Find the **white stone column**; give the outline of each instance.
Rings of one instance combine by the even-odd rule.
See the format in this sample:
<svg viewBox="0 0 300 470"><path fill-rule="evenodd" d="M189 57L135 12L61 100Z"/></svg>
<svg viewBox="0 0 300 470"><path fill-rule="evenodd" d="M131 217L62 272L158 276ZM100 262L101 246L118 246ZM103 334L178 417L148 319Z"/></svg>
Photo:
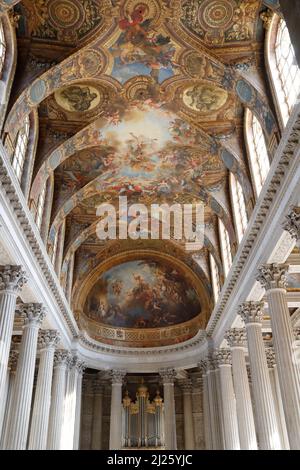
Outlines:
<svg viewBox="0 0 300 470"><path fill-rule="evenodd" d="M242 450L257 450L257 443L254 418L249 384L244 350L245 348L246 334L244 329L236 328L232 328L226 333L225 337L231 349L233 378L236 401L237 415L239 432L240 444Z"/></svg>
<svg viewBox="0 0 300 470"><path fill-rule="evenodd" d="M13 350L10 351L8 366L8 381L7 379L8 384L4 412L2 422L2 430L0 442L0 449L3 450L6 448L7 435L7 431L11 409L12 398L14 387L16 369L19 351Z"/></svg>
<svg viewBox="0 0 300 470"><path fill-rule="evenodd" d="M210 422L212 442L212 450L220 450L224 449L222 426L223 415L221 415L218 400L217 381L217 377L215 373L215 367L216 367L212 358L207 358L207 373L208 393L210 416Z"/></svg>
<svg viewBox="0 0 300 470"><path fill-rule="evenodd" d="M206 450L213 450L212 441L211 420L210 416L209 403L208 378L207 380L207 362L202 360L199 365L202 371L203 389L203 414L204 428L205 446Z"/></svg>
<svg viewBox="0 0 300 470"><path fill-rule="evenodd" d="M277 421L278 428L280 435L282 449L289 450L290 448L283 407L281 394L276 364L275 355L274 349L270 347L266 349L266 354L268 367L269 371L270 379L273 395L274 402Z"/></svg>
<svg viewBox="0 0 300 470"><path fill-rule="evenodd" d="M183 397L183 402L184 424L184 446L185 450L194 450L195 446L194 427L193 419L192 400L192 382L189 378L180 384L181 386Z"/></svg>
<svg viewBox="0 0 300 470"><path fill-rule="evenodd" d="M165 438L165 444L166 450L176 450L177 448L176 418L175 409L174 387L174 383L176 375L175 370L171 369L164 369L159 371L163 383L164 397L164 402Z"/></svg>
<svg viewBox="0 0 300 470"><path fill-rule="evenodd" d="M273 344L275 352L278 375L282 396L290 447L293 450L300 450L300 373L299 364L296 363L294 355L294 336L286 296L286 273L288 269L288 265L269 264L260 267L257 279L266 290L266 294L271 322L273 337Z"/></svg>
<svg viewBox="0 0 300 470"><path fill-rule="evenodd" d="M99 378L97 377L93 383L94 395L93 412L92 431L91 450L101 450L102 446L102 426L103 404L103 384Z"/></svg>
<svg viewBox="0 0 300 470"><path fill-rule="evenodd" d="M20 266L5 265L7 266L0 266L0 360L0 417L3 412L2 408L3 408L5 402L4 398L6 377L7 377L7 369L9 357L16 305L16 300L19 292L26 281L25 273ZM0 429L0 436L1 434L1 427Z"/></svg>
<svg viewBox="0 0 300 470"><path fill-rule="evenodd" d="M47 443L47 449L52 450L61 450L62 431L64 412L64 408L66 388L67 368L70 358L70 353L65 350L57 350L54 355L54 362L53 377L50 412L49 421Z"/></svg>
<svg viewBox="0 0 300 470"><path fill-rule="evenodd" d="M75 418L75 426L74 433L73 450L78 450L79 448L80 434L81 412L82 392L82 385L83 373L85 368L85 364L82 360L77 366L78 374L77 372L76 391L76 395Z"/></svg>
<svg viewBox="0 0 300 470"><path fill-rule="evenodd" d="M17 367L12 406L10 417L7 448L14 450L25 450L26 448L29 422L32 396L37 346L38 334L39 329L45 316L45 311L42 304L30 303L20 305L20 310L25 316L25 322Z"/></svg>
<svg viewBox="0 0 300 470"><path fill-rule="evenodd" d="M77 399L76 397L78 389L78 375L80 374L80 370L83 365L83 363L75 354L70 361L68 370L66 392L65 399L64 414L62 436L61 445L61 449L66 450L73 450L75 433L76 411L78 411L77 406L76 408Z"/></svg>
<svg viewBox="0 0 300 470"><path fill-rule="evenodd" d="M38 344L40 349L40 359L34 402L29 439L28 450L46 450L51 398L51 391L54 355L55 349L60 339L58 332L54 330L42 330L40 332Z"/></svg>
<svg viewBox="0 0 300 470"><path fill-rule="evenodd" d="M257 429L259 449L264 450L274 450L281 449L280 439L277 424L274 404L271 387L262 335L262 321L263 315L262 311L263 303L248 301L242 304L239 309L239 314L244 321L246 326L251 375L256 415L258 429Z"/></svg>
<svg viewBox="0 0 300 470"><path fill-rule="evenodd" d="M112 381L111 404L110 427L110 437L109 446L110 450L118 450L122 448L122 389L123 379L126 374L125 370L113 370L111 373Z"/></svg>
<svg viewBox="0 0 300 470"><path fill-rule="evenodd" d="M229 349L220 349L215 351L214 356L219 365L220 373L223 418L224 428L225 450L239 450L240 446L238 428L237 414L236 407L236 402L233 385L231 362L231 353Z"/></svg>

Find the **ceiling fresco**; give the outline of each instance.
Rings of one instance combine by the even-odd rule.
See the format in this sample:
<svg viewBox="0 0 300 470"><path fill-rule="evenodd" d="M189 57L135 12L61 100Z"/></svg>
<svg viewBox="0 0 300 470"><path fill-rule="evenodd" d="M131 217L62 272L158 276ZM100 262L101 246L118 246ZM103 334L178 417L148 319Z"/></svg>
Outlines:
<svg viewBox="0 0 300 470"><path fill-rule="evenodd" d="M233 254L237 248L229 187L229 172L234 173L242 186L250 216L254 198L244 141L244 107L253 111L262 124L270 153L277 147L278 126L264 89L263 76L264 30L260 14L267 9L260 0L26 0L14 7L20 16L17 34L18 52L22 69L15 84L5 130L13 137L29 112L37 111L39 119L39 135L29 200L36 205L45 181L53 181L53 205L49 213L47 247L51 252L57 231L65 224L61 277L62 285L66 287L68 267L74 264L72 306L81 329L99 341L140 347L178 342L193 337L208 320L213 305L208 253L213 253L223 278L218 232L218 216L228 231ZM96 207L104 201L117 206L119 196L127 196L128 203L142 203L148 207L153 203L205 203L204 246L200 252L187 253L182 242L174 240L120 240L113 242L100 241L96 235ZM137 249L143 252L137 258Z"/></svg>
<svg viewBox="0 0 300 470"><path fill-rule="evenodd" d="M86 300L84 311L87 316L101 323L118 327L133 328L152 328L170 326L187 321L201 313L201 307L195 290L174 267L154 261L144 260L137 260L118 265L105 272L93 287Z"/></svg>

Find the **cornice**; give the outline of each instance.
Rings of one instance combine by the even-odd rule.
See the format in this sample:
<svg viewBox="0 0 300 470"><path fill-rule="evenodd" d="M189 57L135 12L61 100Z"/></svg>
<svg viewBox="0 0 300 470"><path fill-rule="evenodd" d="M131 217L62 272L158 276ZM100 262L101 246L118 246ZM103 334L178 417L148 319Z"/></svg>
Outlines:
<svg viewBox="0 0 300 470"><path fill-rule="evenodd" d="M78 328L67 302L56 275L52 266L42 240L34 222L22 192L17 181L4 148L1 140L0 143L0 189L14 215L19 229L34 257L37 265L43 274L47 286L54 296L59 310L74 339L78 336Z"/></svg>
<svg viewBox="0 0 300 470"><path fill-rule="evenodd" d="M220 321L224 316L226 311L232 303L233 299L237 296L238 282L242 274L248 273L251 262L250 258L260 244L263 236L265 238L264 229L268 229L273 217L274 210L278 210L280 204L283 197L283 186L287 181L292 179L299 170L299 164L300 154L299 150L300 142L300 104L298 103L295 107L284 134L273 160L269 174L249 223L244 237L240 245L232 266L207 327L207 335L213 337L216 333L216 328ZM289 207L284 207L286 213ZM283 219L286 214L282 214Z"/></svg>

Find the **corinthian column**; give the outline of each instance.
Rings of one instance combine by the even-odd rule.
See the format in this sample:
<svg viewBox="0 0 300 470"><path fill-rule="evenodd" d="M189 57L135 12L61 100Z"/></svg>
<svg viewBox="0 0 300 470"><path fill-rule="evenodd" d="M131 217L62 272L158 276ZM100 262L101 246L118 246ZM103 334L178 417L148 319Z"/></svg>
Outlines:
<svg viewBox="0 0 300 470"><path fill-rule="evenodd" d="M257 433L258 431L259 448L263 450L272 450L281 449L281 447L271 387L262 335L262 322L263 314L262 312L263 302L253 302L249 301L243 303L239 308L239 314L244 321L246 326L251 374L256 416L258 426Z"/></svg>
<svg viewBox="0 0 300 470"><path fill-rule="evenodd" d="M214 355L219 366L222 398L222 405L224 429L225 449L228 450L239 450L240 446L238 430L236 403L234 392L231 365L231 355L230 350L224 349L218 349Z"/></svg>
<svg viewBox="0 0 300 470"><path fill-rule="evenodd" d="M0 360L0 408L4 406L4 399L5 383L6 379L9 354L13 329L17 295L26 281L25 273L20 266L15 266L7 265L5 266L0 266ZM0 415L4 412L0 410Z"/></svg>
<svg viewBox="0 0 300 470"><path fill-rule="evenodd" d="M288 434L289 438L290 446L292 450L300 450L300 373L299 364L296 363L294 355L294 336L286 296L286 286L287 282L286 277L287 265L269 264L260 267L257 279L266 290L266 294L271 320L271 324L273 336L273 342L275 353L279 380L282 396Z"/></svg>
<svg viewBox="0 0 300 470"><path fill-rule="evenodd" d="M94 393L93 414L92 429L92 433L91 450L100 450L102 446L102 426L103 404L103 384L99 378L97 377L93 384L94 388Z"/></svg>
<svg viewBox="0 0 300 470"><path fill-rule="evenodd" d="M51 405L50 410L47 444L47 449L52 450L61 450L62 431L64 412L64 407L66 387L66 373L68 364L70 360L70 353L65 350L57 350L54 355L54 365L52 389Z"/></svg>
<svg viewBox="0 0 300 470"><path fill-rule="evenodd" d="M193 417L192 404L192 380L188 379L181 383L181 387L183 396L183 400L184 422L184 441L185 447L184 445L185 450L194 450L195 446L194 429Z"/></svg>
<svg viewBox="0 0 300 470"><path fill-rule="evenodd" d="M25 450L26 447L32 396L34 375L38 335L39 329L45 316L45 311L42 304L30 303L20 305L20 311L25 315L25 322L21 344L18 363L17 367L11 414L10 418L7 449L20 450Z"/></svg>
<svg viewBox="0 0 300 470"><path fill-rule="evenodd" d="M212 445L212 450L220 450L224 448L223 431L222 398L220 393L217 392L220 390L219 381L219 371L215 370L217 366L210 356L207 360L207 374L208 394L209 402L210 418L210 422Z"/></svg>
<svg viewBox="0 0 300 470"><path fill-rule="evenodd" d="M39 342L40 354L40 360L37 381L31 425L28 449L33 450L46 450L48 428L51 397L51 389L53 369L54 352L60 338L58 332L54 330L44 330L40 332Z"/></svg>
<svg viewBox="0 0 300 470"><path fill-rule="evenodd" d="M111 401L110 429L110 440L109 444L110 450L118 450L122 448L122 390L123 379L126 374L125 370L113 370L111 373L112 384Z"/></svg>
<svg viewBox="0 0 300 470"><path fill-rule="evenodd" d="M167 450L177 450L176 421L175 409L174 388L174 383L176 375L175 370L171 369L164 369L159 371L160 375L162 379L164 391L164 406L165 414L164 412L165 424L165 445Z"/></svg>
<svg viewBox="0 0 300 470"><path fill-rule="evenodd" d="M266 354L272 390L276 415L278 428L280 435L282 449L286 450L290 449L287 431L284 412L283 408L282 399L278 378L274 349L270 347L266 349Z"/></svg>
<svg viewBox="0 0 300 470"><path fill-rule="evenodd" d="M226 333L225 337L231 349L233 378L236 401L238 425L239 431L240 445L242 450L257 450L257 444L254 420L251 397L244 351L245 348L246 334L244 329L232 328Z"/></svg>

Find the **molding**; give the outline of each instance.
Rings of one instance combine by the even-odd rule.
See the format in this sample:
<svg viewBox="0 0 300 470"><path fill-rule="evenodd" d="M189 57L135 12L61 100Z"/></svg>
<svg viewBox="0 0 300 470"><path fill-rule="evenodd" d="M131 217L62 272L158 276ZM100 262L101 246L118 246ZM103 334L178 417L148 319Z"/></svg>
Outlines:
<svg viewBox="0 0 300 470"><path fill-rule="evenodd" d="M292 206L297 205L300 196L299 191L300 169L300 104L297 102L280 143L277 149L266 181L251 217L245 234L241 242L237 253L207 327L207 335L213 338L216 348L221 344L225 331L230 328L236 318L238 305L247 299L254 286L258 267L264 263L271 263L276 255L278 242L283 235L284 230L281 224ZM295 242L286 231L284 237L288 236L290 241L285 244L285 253L282 252L282 259L277 259L276 262L284 262L293 248Z"/></svg>

